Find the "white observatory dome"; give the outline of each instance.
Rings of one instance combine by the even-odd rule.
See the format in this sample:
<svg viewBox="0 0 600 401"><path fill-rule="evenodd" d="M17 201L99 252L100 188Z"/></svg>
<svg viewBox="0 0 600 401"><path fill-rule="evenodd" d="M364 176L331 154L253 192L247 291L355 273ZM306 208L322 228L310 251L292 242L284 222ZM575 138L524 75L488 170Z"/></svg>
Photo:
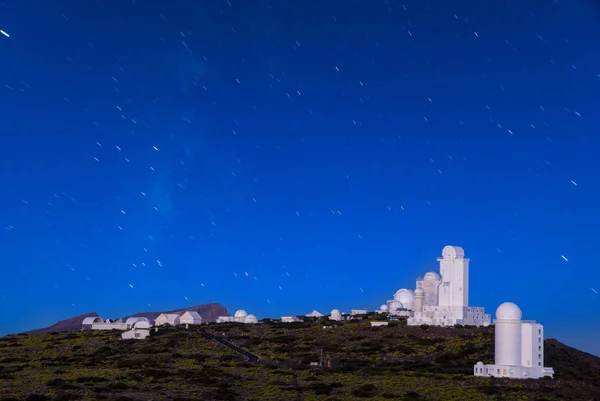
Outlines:
<svg viewBox="0 0 600 401"><path fill-rule="evenodd" d="M408 301L412 301L413 297L413 295L412 291L404 288L399 290L394 294L394 300L404 303Z"/></svg>
<svg viewBox="0 0 600 401"><path fill-rule="evenodd" d="M411 309L414 301L414 296L412 291L407 289L399 289L394 295L394 301L398 301L402 304L404 308Z"/></svg>
<svg viewBox="0 0 600 401"><path fill-rule="evenodd" d="M443 248L442 253L443 258L448 259L463 259L464 257L464 251L462 247L448 245Z"/></svg>
<svg viewBox="0 0 600 401"><path fill-rule="evenodd" d="M440 276L435 272L427 272L424 276L424 280L427 281L440 281Z"/></svg>
<svg viewBox="0 0 600 401"><path fill-rule="evenodd" d="M522 312L519 307L515 304L511 302L505 302L498 307L496 311L496 319L503 320L521 320L522 316Z"/></svg>
<svg viewBox="0 0 600 401"><path fill-rule="evenodd" d="M258 320L255 315L251 314L250 314L245 317L244 323L258 323Z"/></svg>
<svg viewBox="0 0 600 401"><path fill-rule="evenodd" d="M395 310L403 308L402 302L396 301L394 300L389 303L389 311L392 312L397 311Z"/></svg>
<svg viewBox="0 0 600 401"><path fill-rule="evenodd" d="M337 309L333 309L330 313L329 319L332 320L336 321L340 321L343 320L341 312Z"/></svg>
<svg viewBox="0 0 600 401"><path fill-rule="evenodd" d="M380 310L383 312L388 312L389 310L389 306L386 304L382 305L381 304Z"/></svg>
<svg viewBox="0 0 600 401"><path fill-rule="evenodd" d="M237 310L235 313L234 317L237 318L244 318L248 316L247 312L244 310Z"/></svg>

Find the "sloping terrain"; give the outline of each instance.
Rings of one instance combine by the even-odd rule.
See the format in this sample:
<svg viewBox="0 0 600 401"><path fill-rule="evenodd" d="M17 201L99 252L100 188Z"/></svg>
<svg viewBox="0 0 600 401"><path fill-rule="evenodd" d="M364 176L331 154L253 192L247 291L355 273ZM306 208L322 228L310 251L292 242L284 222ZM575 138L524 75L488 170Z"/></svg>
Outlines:
<svg viewBox="0 0 600 401"><path fill-rule="evenodd" d="M124 320L130 316L141 317L146 317L151 321L155 319L162 313L167 313L182 314L186 311L197 311L202 317L204 322L214 322L220 316L228 316L226 308L219 304L214 303L210 304L200 305L171 311L159 312L142 312L123 317ZM48 327L32 330L25 333L26 334L37 334L55 332L71 332L80 331L82 327L82 322L85 317L94 317L99 316L96 312L92 312L60 321Z"/></svg>
<svg viewBox="0 0 600 401"><path fill-rule="evenodd" d="M259 355L262 361L252 364L243 362L242 357L219 343L206 338L196 331L183 328L162 328L153 336L144 340L120 340L120 332L82 332L7 336L0 338L0 400L181 400L350 400L354 399L403 400L596 400L600 394L600 359L552 340L545 343L547 366L555 367L556 379L516 380L472 377L472 366L481 359L485 364L493 361L494 328L405 327L401 322L388 327L371 328L367 320L334 323L323 320L316 322L292 323L264 322L252 325L232 323L203 325L209 332L226 337L235 344ZM332 367L308 366L321 359Z"/></svg>

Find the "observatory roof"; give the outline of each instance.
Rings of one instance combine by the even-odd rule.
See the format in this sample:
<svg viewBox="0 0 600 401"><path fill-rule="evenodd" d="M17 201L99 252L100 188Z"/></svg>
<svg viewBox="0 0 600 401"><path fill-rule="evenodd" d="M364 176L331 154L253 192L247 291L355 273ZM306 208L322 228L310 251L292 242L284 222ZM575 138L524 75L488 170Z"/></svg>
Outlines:
<svg viewBox="0 0 600 401"><path fill-rule="evenodd" d="M445 259L463 259L465 254L463 248L458 246L452 246L448 245L443 248L442 253L442 257Z"/></svg>
<svg viewBox="0 0 600 401"><path fill-rule="evenodd" d="M496 319L505 320L521 320L522 316L522 312L519 307L515 304L511 302L505 302L498 307L496 311Z"/></svg>
<svg viewBox="0 0 600 401"><path fill-rule="evenodd" d="M394 300L399 301L403 303L409 303L413 301L413 292L410 290L404 288L399 290L394 294Z"/></svg>
<svg viewBox="0 0 600 401"><path fill-rule="evenodd" d="M440 280L440 276L435 272L427 272L424 276L424 280L427 281L438 281Z"/></svg>
<svg viewBox="0 0 600 401"><path fill-rule="evenodd" d="M88 317L84 318L83 323L85 325L89 325L97 323L104 323L104 320L103 322L102 318L95 316L97 317Z"/></svg>
<svg viewBox="0 0 600 401"><path fill-rule="evenodd" d="M244 317L244 318L248 315L246 311L244 310L237 310L235 313L234 317L240 318Z"/></svg>

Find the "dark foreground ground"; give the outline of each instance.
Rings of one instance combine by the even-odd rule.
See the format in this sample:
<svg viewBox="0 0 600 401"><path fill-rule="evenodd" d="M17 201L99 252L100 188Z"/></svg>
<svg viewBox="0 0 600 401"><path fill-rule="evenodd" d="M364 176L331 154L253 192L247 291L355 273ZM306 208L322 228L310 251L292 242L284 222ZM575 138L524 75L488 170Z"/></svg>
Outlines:
<svg viewBox="0 0 600 401"><path fill-rule="evenodd" d="M0 400L308 400L343 400L362 399L385 400L600 400L600 359L549 339L545 344L546 366L555 367L555 380L513 380L472 377L472 367L478 361L493 363L493 328L462 328L406 327L401 323L389 327L371 328L367 321L348 321L323 329L324 322L286 324L271 322L249 325L229 323L204 325L211 332L226 335L233 342L259 355L262 361L254 364L245 363L240 355L192 330L181 328L161 329L157 335L145 340L120 340L120 332L50 333L0 337ZM310 363L322 359L333 367L311 367Z"/></svg>

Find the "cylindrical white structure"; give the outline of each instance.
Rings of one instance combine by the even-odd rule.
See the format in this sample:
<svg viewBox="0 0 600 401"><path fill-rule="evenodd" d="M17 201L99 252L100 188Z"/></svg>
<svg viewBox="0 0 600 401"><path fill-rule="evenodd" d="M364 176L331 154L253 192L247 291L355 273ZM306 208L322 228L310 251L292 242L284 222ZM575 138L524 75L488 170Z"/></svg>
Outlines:
<svg viewBox="0 0 600 401"><path fill-rule="evenodd" d="M413 310L414 296L412 291L407 289L399 289L394 295L394 300L399 302L401 303L403 308L410 310Z"/></svg>
<svg viewBox="0 0 600 401"><path fill-rule="evenodd" d="M424 300L424 305L429 306L438 306L439 302L439 297L438 290L441 280L440 276L434 272L429 272L425 274L423 282Z"/></svg>
<svg viewBox="0 0 600 401"><path fill-rule="evenodd" d="M496 311L495 330L495 365L521 366L522 338L522 332L521 323L522 313L519 307L515 304L511 302L505 302L498 307Z"/></svg>
<svg viewBox="0 0 600 401"><path fill-rule="evenodd" d="M423 304L424 294L423 290L419 289L416 289L414 293L414 312L422 312L423 310Z"/></svg>

